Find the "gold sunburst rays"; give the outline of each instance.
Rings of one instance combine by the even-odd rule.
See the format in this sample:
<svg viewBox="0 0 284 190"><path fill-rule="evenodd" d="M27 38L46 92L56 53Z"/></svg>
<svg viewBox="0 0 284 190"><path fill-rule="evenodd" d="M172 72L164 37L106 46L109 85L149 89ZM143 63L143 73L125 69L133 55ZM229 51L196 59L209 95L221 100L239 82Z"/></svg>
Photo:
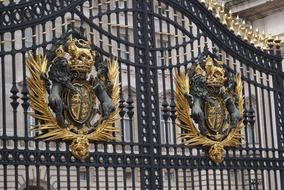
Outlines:
<svg viewBox="0 0 284 190"><path fill-rule="evenodd" d="M47 60L45 56L39 55L34 56L31 54L29 54L27 60L27 66L30 72L30 76L27 77L27 81L29 89L30 101L30 105L33 110L33 113L31 113L31 116L40 121L40 124L33 126L32 130L42 133L42 134L35 138L38 138L36 139L53 140L61 139L68 140L73 140L77 135L69 131L70 130L60 128L48 106L48 102L46 98L45 85L43 80L41 80L41 76L46 72L47 68ZM44 134L43 131L48 131Z"/></svg>
<svg viewBox="0 0 284 190"><path fill-rule="evenodd" d="M187 101L186 102L185 94L189 93L189 80L188 76L184 73L181 73L175 76L175 82L176 88L179 90L175 91L175 96L177 109L181 111L181 114L178 115L178 120L182 121L181 122L180 126L185 129L187 130L191 130L195 133L197 133L197 132L194 128L191 120L187 117L189 114L189 105ZM189 126L183 126L183 122L185 124L189 124Z"/></svg>
<svg viewBox="0 0 284 190"><path fill-rule="evenodd" d="M238 108L241 114L242 112L243 114L243 96L242 89L243 87L241 79L241 75L242 74L238 73L236 75L236 84L235 93L237 94L238 102Z"/></svg>
<svg viewBox="0 0 284 190"><path fill-rule="evenodd" d="M44 57L40 55L36 55L35 57L30 54L29 53L27 60L27 66L29 70L30 74L30 75L27 79L27 83L29 88L30 102L31 107L34 111L34 112L30 114L35 118L40 120L44 123L47 123L46 126L50 126L50 125L54 126L56 124L56 120L53 118L52 114L49 110L47 101L45 97L45 88L44 81L41 80L41 75L45 72L47 63L47 59ZM35 129L38 130L37 126Z"/></svg>

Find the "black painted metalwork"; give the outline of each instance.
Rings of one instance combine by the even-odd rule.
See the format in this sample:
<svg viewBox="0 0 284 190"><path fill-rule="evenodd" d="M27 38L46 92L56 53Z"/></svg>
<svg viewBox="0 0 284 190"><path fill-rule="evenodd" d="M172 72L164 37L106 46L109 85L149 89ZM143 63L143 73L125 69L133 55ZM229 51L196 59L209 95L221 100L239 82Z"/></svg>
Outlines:
<svg viewBox="0 0 284 190"><path fill-rule="evenodd" d="M225 27L201 4L196 0L73 0L63 1L23 0L15 2L11 1L0 4L0 92L0 123L0 189L157 189L284 189L284 128L283 124L284 102L283 74L279 50L261 51L238 38ZM26 81L27 71L25 65L27 51L45 53L58 38L69 29L81 31L92 43L92 47L104 56L117 56L120 64L120 84L121 88L120 113L121 120L116 124L122 131L117 136L117 141L109 142L91 142L90 157L84 161L77 160L71 155L68 142L43 142L36 140L30 130L31 126L37 123L30 116L28 88ZM202 147L190 148L183 145L178 137L181 132L176 126L176 111L174 97L174 75L176 70L183 71L189 68L203 50L205 46L211 51L215 47L230 72L241 72L245 102L244 123L246 127L243 132L245 136L242 148L226 150L224 162L217 165L209 160Z"/></svg>

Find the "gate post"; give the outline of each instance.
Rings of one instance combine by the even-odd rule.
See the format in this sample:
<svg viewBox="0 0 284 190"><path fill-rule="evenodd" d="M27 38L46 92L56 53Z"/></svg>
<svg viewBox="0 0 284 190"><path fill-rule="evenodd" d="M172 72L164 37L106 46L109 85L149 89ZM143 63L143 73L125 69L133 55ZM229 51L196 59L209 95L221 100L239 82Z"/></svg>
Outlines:
<svg viewBox="0 0 284 190"><path fill-rule="evenodd" d="M139 149L141 156L141 166L140 171L141 189L150 190L162 190L162 169L158 168L160 162L159 159L159 155L161 155L160 140L159 103L159 96L157 80L157 71L156 67L157 63L156 58L156 54L153 48L155 45L155 39L154 16L149 12L153 12L153 0L132 0L133 8L137 10L134 12L133 19L134 43L139 46L135 50L135 63L137 64L136 71L137 112L138 123Z"/></svg>
<svg viewBox="0 0 284 190"><path fill-rule="evenodd" d="M279 151L280 165L283 165L283 161L284 157L284 122L284 97L283 99L284 93L284 75L281 60L281 58L275 65L276 74L273 75L273 88L274 88L276 92L274 94L275 107L276 121L277 137L278 147ZM284 187L284 170L280 170L280 181L281 189L283 189ZM276 54L280 57L281 57L281 53L279 49L277 47ZM270 52L273 53L273 50Z"/></svg>

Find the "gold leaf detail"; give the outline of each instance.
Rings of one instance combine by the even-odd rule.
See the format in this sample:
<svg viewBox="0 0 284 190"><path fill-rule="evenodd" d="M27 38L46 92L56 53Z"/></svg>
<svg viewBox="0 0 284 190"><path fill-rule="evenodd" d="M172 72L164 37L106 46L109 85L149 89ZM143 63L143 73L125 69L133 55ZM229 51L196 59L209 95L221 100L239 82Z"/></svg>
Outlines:
<svg viewBox="0 0 284 190"><path fill-rule="evenodd" d="M64 129L59 126L50 109L46 97L45 85L43 80L41 80L41 76L47 72L47 67L48 63L46 57L39 55L34 56L29 54L27 61L27 66L31 75L27 79L29 90L30 100L30 104L34 112L30 114L32 116L40 121L40 125L35 126L31 129L40 133L40 135L35 138L41 139L45 141L50 140L72 140L74 141L79 139L85 138L89 140L95 140L100 141L113 140L113 133L118 131L118 129L114 127L114 122L118 119L119 109L119 93L120 89L118 79L119 72L117 60L116 59L112 59L107 62L109 71L108 75L109 79L113 82L113 86L111 98L115 106L115 111L113 111L107 119L103 120L94 132L88 134L84 137L80 134L75 133L69 130L69 128ZM75 144L73 148L74 150Z"/></svg>
<svg viewBox="0 0 284 190"><path fill-rule="evenodd" d="M177 124L180 128L184 130L184 133L180 135L181 140L182 138L182 143L191 146L204 146L210 148L211 152L210 151L210 156L215 163L220 163L223 159L222 155L223 153L223 147L239 147L243 138L241 131L243 127L242 119L238 124L236 128L232 129L229 133L226 138L221 141L216 141L212 140L201 134L195 127L189 112L190 106L185 96L185 95L190 93L189 78L186 73L177 73L175 76L175 97L177 113L178 124ZM238 101L238 109L241 114L243 113L243 107L242 86L241 77L239 73L236 76L236 80L237 84L235 90L236 95L237 93Z"/></svg>

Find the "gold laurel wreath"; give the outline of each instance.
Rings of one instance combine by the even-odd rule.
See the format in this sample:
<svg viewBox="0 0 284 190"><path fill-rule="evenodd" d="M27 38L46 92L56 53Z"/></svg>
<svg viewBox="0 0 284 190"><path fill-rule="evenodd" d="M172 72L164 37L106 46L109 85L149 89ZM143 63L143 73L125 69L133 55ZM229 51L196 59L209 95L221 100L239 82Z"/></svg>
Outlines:
<svg viewBox="0 0 284 190"><path fill-rule="evenodd" d="M27 79L29 89L30 101L30 105L33 110L32 116L40 121L40 123L32 128L32 130L42 133L36 138L46 140L73 140L79 138L83 134L78 134L71 131L67 128L61 128L58 124L49 107L46 95L45 85L43 80L41 80L41 75L47 71L47 67L48 63L47 59L41 55L32 56L30 53L27 59L27 66L31 75ZM86 135L89 140L100 141L114 140L113 133L119 131L113 125L118 118L119 110L119 92L120 90L118 78L119 73L117 59L112 59L107 61L108 71L108 77L113 83L113 87L111 97L113 102L115 106L115 111L112 112L109 117L101 122L94 132Z"/></svg>
<svg viewBox="0 0 284 190"><path fill-rule="evenodd" d="M199 132L195 127L189 112L190 106L185 96L185 94L190 92L189 79L188 75L184 73L178 73L175 77L175 87L176 85L175 95L177 115L177 118L179 122L177 125L186 132L181 134L179 138L182 140L183 144L194 146L212 146L218 144L224 147L239 147L243 138L241 131L243 127L242 121L239 122L236 128L232 129L224 140L220 141L216 141L212 140L201 134ZM236 84L235 92L238 97L238 109L240 113L243 113L243 105L242 86L241 77L238 72L236 76L236 80L237 86Z"/></svg>

